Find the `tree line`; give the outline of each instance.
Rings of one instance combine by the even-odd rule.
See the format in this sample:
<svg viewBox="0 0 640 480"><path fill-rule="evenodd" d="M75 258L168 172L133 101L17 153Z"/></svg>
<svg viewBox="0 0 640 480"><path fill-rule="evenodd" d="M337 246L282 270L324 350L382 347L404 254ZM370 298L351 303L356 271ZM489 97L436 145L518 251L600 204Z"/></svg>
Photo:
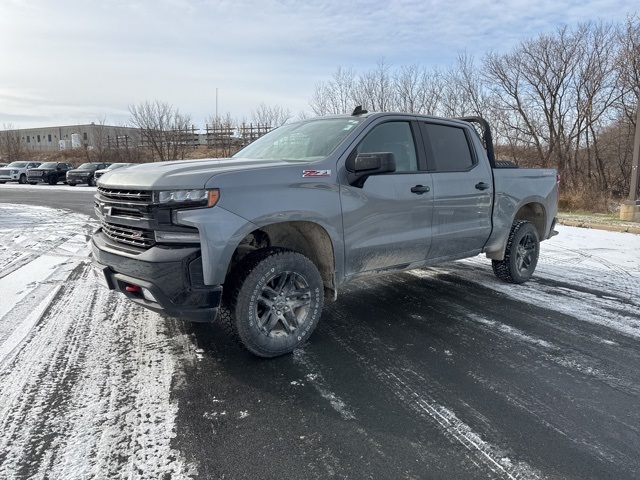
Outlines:
<svg viewBox="0 0 640 480"><path fill-rule="evenodd" d="M312 115L349 114L357 104L371 111L388 112L397 111L449 117L482 116L493 126L497 157L514 161L524 167L555 167L561 176L561 190L565 196L575 193L588 204L595 198L605 201L612 197L624 197L629 191L637 110L640 97L640 16L634 13L622 23L587 22L574 27L562 26L553 31L522 41L506 53L489 52L479 61L464 51L459 54L455 63L446 67L427 67L416 64L396 67L381 58L371 70L359 72L352 68L338 67L329 80L316 84L309 101ZM192 149L194 130L191 117L170 104L157 100L129 106L130 126L139 130L140 142L132 145L123 133L124 147L107 142L100 133L105 120L101 119L91 133L94 147L86 157L113 157L115 161L151 161L187 158ZM292 113L284 107L261 104L252 113L252 122L263 127L263 132L292 120ZM5 160L20 159L27 149L7 125L0 135L0 154ZM210 116L206 121L207 132L235 132L226 136L237 138L239 129L247 123L234 120L229 112L223 116ZM208 144L225 156L233 154L241 145L228 137ZM301 111L299 119L310 115ZM141 145L147 149L128 148Z"/></svg>
<svg viewBox="0 0 640 480"><path fill-rule="evenodd" d="M595 192L602 196L625 196L629 190L637 107L640 96L640 18L636 13L622 23L587 22L574 27L562 26L553 32L522 41L510 51L503 53L489 52L479 62L467 53L460 53L455 64L445 68L414 65L394 67L382 58L373 69L358 73L352 68L337 67L330 80L316 84L309 104L315 115L348 113L358 104L372 111L398 111L448 117L482 116L492 124L498 155L524 166L557 168L562 179L561 187L569 191Z"/></svg>

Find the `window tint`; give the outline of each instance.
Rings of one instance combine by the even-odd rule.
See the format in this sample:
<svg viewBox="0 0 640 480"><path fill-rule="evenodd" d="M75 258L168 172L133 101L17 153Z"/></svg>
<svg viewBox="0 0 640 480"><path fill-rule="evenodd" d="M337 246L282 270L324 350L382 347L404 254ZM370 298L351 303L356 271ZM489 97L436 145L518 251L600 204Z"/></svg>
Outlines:
<svg viewBox="0 0 640 480"><path fill-rule="evenodd" d="M400 172L405 171L417 171L417 164L416 149L410 125L408 122L388 122L377 126L364 138L357 148L358 153L374 153L390 152L394 154L396 162L396 171Z"/></svg>
<svg viewBox="0 0 640 480"><path fill-rule="evenodd" d="M432 124L425 124L426 129L429 137L436 171L464 171L470 169L474 163L464 130L461 128L444 125Z"/></svg>

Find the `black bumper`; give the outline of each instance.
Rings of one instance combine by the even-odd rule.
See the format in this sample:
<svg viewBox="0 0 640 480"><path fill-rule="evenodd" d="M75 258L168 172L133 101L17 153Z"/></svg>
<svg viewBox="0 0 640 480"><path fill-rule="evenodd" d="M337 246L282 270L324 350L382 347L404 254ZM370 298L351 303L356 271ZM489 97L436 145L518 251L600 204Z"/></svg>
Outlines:
<svg viewBox="0 0 640 480"><path fill-rule="evenodd" d="M121 292L134 302L160 314L197 322L215 322L220 305L222 293L222 285L209 286L202 283L202 265L199 248L193 247L174 248L157 246L141 253L138 258L120 254L109 246L110 241L99 230L92 236L93 264L95 269L99 270L104 277L109 288Z"/></svg>

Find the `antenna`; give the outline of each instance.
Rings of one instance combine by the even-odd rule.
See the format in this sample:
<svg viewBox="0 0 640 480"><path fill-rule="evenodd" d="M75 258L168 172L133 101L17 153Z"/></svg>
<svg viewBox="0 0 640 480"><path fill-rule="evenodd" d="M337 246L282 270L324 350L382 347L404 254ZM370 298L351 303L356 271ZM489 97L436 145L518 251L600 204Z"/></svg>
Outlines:
<svg viewBox="0 0 640 480"><path fill-rule="evenodd" d="M361 105L358 106L357 105L351 115L353 116L360 115L368 113L368 111L364 109L363 109Z"/></svg>

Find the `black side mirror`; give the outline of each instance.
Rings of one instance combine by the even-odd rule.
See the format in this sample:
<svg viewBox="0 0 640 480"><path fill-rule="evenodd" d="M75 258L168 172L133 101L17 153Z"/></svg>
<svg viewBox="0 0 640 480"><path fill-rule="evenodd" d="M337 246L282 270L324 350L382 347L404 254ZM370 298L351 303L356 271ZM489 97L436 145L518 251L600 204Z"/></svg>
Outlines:
<svg viewBox="0 0 640 480"><path fill-rule="evenodd" d="M348 172L348 180L351 185L358 188L362 188L366 180L369 176L392 172L396 172L396 163L394 154L390 152L377 152L373 153L361 153L356 156L352 154L347 158L345 166Z"/></svg>

